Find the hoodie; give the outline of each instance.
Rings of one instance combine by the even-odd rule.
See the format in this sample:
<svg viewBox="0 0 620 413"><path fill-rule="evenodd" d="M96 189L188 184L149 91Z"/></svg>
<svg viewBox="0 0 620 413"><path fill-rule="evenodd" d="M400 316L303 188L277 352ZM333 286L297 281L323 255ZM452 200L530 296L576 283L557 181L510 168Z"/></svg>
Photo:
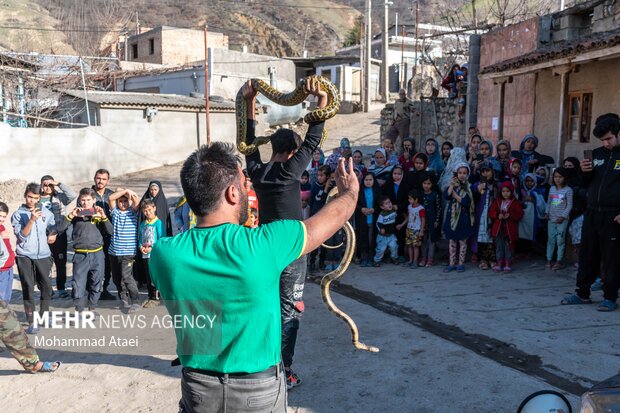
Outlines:
<svg viewBox="0 0 620 413"><path fill-rule="evenodd" d="M620 212L620 145L610 150L600 147L593 150L592 158L593 166L593 171L588 173L583 173L584 186L588 187L587 204L587 208L591 210L602 212L609 211Z"/></svg>
<svg viewBox="0 0 620 413"><path fill-rule="evenodd" d="M16 257L27 257L31 259L37 259L46 258L51 256L51 252L47 241L47 237L49 233L55 232L56 226L54 215L46 207L41 210L41 217L34 222L30 232L27 236L22 233L23 229L28 223L32 214L30 210L23 204L13 214L11 218L11 224L17 238L16 253Z"/></svg>

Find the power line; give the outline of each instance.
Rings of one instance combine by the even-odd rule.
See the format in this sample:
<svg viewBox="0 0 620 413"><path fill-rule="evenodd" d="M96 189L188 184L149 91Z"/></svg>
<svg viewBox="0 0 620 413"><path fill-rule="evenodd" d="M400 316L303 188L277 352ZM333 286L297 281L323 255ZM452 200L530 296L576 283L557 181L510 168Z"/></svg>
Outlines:
<svg viewBox="0 0 620 413"><path fill-rule="evenodd" d="M309 9L341 10L354 10L360 12L355 7L347 6L311 6L290 4L280 3L266 3L258 2L254 1L250 3L241 3L237 1L233 0L215 0L220 2L237 4L246 8L253 5L263 6L284 7L290 8ZM381 5L372 6L371 9L383 9L384 7L382 2Z"/></svg>

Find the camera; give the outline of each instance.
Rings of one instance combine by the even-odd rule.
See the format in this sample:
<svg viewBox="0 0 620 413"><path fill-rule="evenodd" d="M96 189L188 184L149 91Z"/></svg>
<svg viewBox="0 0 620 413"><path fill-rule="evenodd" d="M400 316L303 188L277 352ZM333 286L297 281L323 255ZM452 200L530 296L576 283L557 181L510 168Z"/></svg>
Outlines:
<svg viewBox="0 0 620 413"><path fill-rule="evenodd" d="M77 213L77 216L82 217L87 217L95 215L95 211L94 208L89 208L87 209L83 209Z"/></svg>

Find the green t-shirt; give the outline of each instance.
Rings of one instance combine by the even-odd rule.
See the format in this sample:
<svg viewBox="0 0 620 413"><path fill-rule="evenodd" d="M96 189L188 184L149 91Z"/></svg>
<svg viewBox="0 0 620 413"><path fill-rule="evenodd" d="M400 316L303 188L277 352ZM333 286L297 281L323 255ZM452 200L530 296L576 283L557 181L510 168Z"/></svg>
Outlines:
<svg viewBox="0 0 620 413"><path fill-rule="evenodd" d="M165 302L171 316L181 316L185 319L196 319L196 315L206 314L209 319L214 319L209 328L191 328L191 324L185 324L175 329L177 340L177 353L183 366L226 373L258 372L279 363L281 358L281 323L279 289L280 275L283 269L301 255L305 246L305 226L301 221L280 220L255 228L249 228L232 224L226 224L205 228L194 228L170 238L163 238L153 247L149 264L151 277Z"/></svg>

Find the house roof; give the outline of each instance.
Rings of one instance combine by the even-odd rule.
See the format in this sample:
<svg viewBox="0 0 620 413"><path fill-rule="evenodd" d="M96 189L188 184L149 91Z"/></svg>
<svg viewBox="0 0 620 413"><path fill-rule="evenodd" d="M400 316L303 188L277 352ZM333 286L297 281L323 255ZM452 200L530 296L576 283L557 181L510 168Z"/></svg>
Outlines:
<svg viewBox="0 0 620 413"><path fill-rule="evenodd" d="M505 60L485 67L480 71L480 75L494 73L498 73L546 62L558 59L575 57L581 54L609 48L620 45L620 29L612 31L597 33L591 35L586 38L547 45L539 48L529 53L510 59Z"/></svg>
<svg viewBox="0 0 620 413"><path fill-rule="evenodd" d="M131 92L88 91L87 97L88 101L109 107L120 106L125 107L132 106L141 107L150 106L180 108L205 109L205 99L180 95ZM233 101L215 100L210 99L210 109L229 111L235 111L235 105ZM84 100L84 91L80 90L64 90L63 94Z"/></svg>

